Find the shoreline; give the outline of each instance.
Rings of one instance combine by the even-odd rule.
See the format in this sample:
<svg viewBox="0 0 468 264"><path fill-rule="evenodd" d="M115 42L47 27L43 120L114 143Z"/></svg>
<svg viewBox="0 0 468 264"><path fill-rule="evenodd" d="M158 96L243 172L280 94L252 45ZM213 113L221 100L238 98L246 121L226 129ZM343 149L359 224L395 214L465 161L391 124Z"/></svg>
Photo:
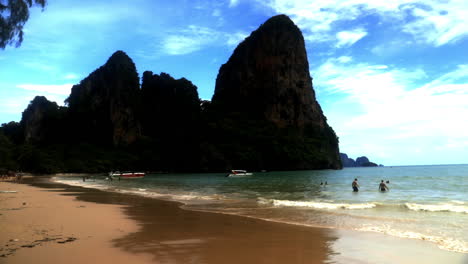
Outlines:
<svg viewBox="0 0 468 264"><path fill-rule="evenodd" d="M132 194L125 194L68 185L43 180L33 183L34 188L56 192L63 196L73 197L77 202L111 206L118 206L122 217L129 219L139 227L135 230L130 230L110 239L111 247L133 257L151 257L151 263L237 263L241 262L250 263L397 263L468 263L468 258L462 254L444 251L426 242L390 237L375 233L302 226L236 215L184 209L181 203L144 197ZM147 263L142 260L134 263ZM59 191L53 188L64 189Z"/></svg>
<svg viewBox="0 0 468 264"><path fill-rule="evenodd" d="M64 196L67 204L76 200L74 205L85 204L86 208L92 204L98 207L118 207L123 214L116 216L130 220L137 229L129 229L109 237L110 249L117 250L122 254L138 259L134 263L299 263L324 263L328 255L328 242L335 239L327 230L267 222L259 219L251 219L240 216L224 215L214 213L185 210L181 208L179 203L148 198L126 194L122 194L46 182L35 182L33 186L23 185L28 189L37 189L36 192L51 192L57 194L53 203L62 200ZM27 263L26 257L36 260L38 254L44 259L44 263L57 263L55 254L46 248L52 248L48 243L34 248L22 248L6 258L0 258L0 263ZM79 238L74 242L69 244L69 248L74 248L75 254L85 255L81 248L77 247L78 241L89 242ZM112 225L115 219L109 219L110 215L105 221ZM107 246L102 240L100 245L94 245L99 248ZM5 189L5 185L0 182L0 190ZM114 262L103 258L102 263ZM9 183L10 187L15 187L19 184ZM33 192L31 198L37 194ZM45 253L50 252L50 257ZM0 219L4 220L3 214ZM149 256L151 261L147 262Z"/></svg>
<svg viewBox="0 0 468 264"><path fill-rule="evenodd" d="M0 263L90 263L99 262L121 264L132 262L141 263L152 263L149 255L139 254L129 254L114 247L109 241L124 234L137 231L139 227L135 222L130 220L123 212L123 206L83 202L78 200L67 192L66 188L59 188L47 189L21 184L9 182L0 182L0 221L2 228L0 239ZM105 218L115 219L104 226L98 220Z"/></svg>

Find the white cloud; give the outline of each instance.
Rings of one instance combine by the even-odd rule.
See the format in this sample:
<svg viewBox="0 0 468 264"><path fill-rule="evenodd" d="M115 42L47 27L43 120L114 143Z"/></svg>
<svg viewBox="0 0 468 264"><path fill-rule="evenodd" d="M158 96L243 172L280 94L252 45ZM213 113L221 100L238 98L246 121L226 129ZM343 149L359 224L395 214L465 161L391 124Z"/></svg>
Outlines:
<svg viewBox="0 0 468 264"><path fill-rule="evenodd" d="M347 63L352 61L352 57L346 56L341 56L337 58L337 61L341 63Z"/></svg>
<svg viewBox="0 0 468 264"><path fill-rule="evenodd" d="M463 0L454 0L450 1L430 1L427 6L420 6L414 7L411 11L412 15L417 19L403 26L404 31L414 36L419 40L437 46L455 42L468 35L468 18L467 14L468 6L468 2Z"/></svg>
<svg viewBox="0 0 468 264"><path fill-rule="evenodd" d="M243 32L235 32L237 33L230 34L226 34L227 41L226 42L228 46L236 46L242 42L245 38L249 36L249 33Z"/></svg>
<svg viewBox="0 0 468 264"><path fill-rule="evenodd" d="M355 155L374 154L391 161L395 164L404 164L402 157L411 153L416 154L415 149L422 150L421 156L425 152L433 152L444 146L449 146L461 152L463 144L457 146L454 142L468 142L468 103L468 74L467 76L468 65L460 65L455 69L429 81L425 72L419 68L411 70L384 65L375 65L364 63L342 63L340 58L335 58L327 61L314 71L314 87L324 93L339 99L328 109L323 109L329 121L340 138L340 149L346 153ZM445 147L444 151L440 150L440 156L432 155L440 159L426 162L455 162L443 156L452 157L449 150ZM407 163L418 159L407 156ZM420 164L425 161L415 161Z"/></svg>
<svg viewBox="0 0 468 264"><path fill-rule="evenodd" d="M50 85L36 84L18 84L17 87L26 90L32 91L43 92L51 94L64 95L69 95L71 91L73 84Z"/></svg>
<svg viewBox="0 0 468 264"><path fill-rule="evenodd" d="M236 46L250 34L239 30L234 33L230 33L219 31L206 27L191 25L190 26L166 37L163 41L163 52L170 55L183 55L192 53L203 49L210 46L221 45L226 45L230 47Z"/></svg>
<svg viewBox="0 0 468 264"><path fill-rule="evenodd" d="M367 32L363 29L361 28L350 31L341 31L335 34L338 41L336 45L338 48L350 46L352 45L367 35Z"/></svg>
<svg viewBox="0 0 468 264"><path fill-rule="evenodd" d="M239 4L239 0L229 0L229 7L234 7L238 5Z"/></svg>
<svg viewBox="0 0 468 264"><path fill-rule="evenodd" d="M186 29L184 29L174 34L167 36L163 43L163 48L164 52L170 55L179 55L188 54L199 50L206 46L211 44L217 41L220 37L220 33L207 27L203 27L191 25Z"/></svg>
<svg viewBox="0 0 468 264"><path fill-rule="evenodd" d="M79 76L77 74L73 73L69 73L67 74L66 74L63 78L67 80L75 80L79 78Z"/></svg>
<svg viewBox="0 0 468 264"><path fill-rule="evenodd" d="M343 24L367 16L373 16L378 15L382 21L390 23L395 27L411 35L416 39L432 45L438 46L454 42L468 35L468 17L465 12L468 8L468 1L462 0L448 0L444 1L434 0L396 0L388 1L354 0L323 1L319 0L270 0L266 1L256 0L261 4L270 8L276 13L283 13L289 15L299 26L304 32L306 40L319 42L335 40L334 36L342 29Z"/></svg>
<svg viewBox="0 0 468 264"><path fill-rule="evenodd" d="M0 99L0 103L2 107L0 111L1 114L17 114L23 112L29 103L34 97L32 96L30 97L20 97L22 98L17 97L5 99Z"/></svg>

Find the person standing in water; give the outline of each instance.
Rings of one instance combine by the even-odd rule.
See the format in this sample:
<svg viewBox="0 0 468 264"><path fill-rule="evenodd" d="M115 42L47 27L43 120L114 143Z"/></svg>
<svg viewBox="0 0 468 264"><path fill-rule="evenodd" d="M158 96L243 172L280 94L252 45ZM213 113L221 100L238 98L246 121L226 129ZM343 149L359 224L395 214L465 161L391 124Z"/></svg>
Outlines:
<svg viewBox="0 0 468 264"><path fill-rule="evenodd" d="M388 186L384 183L384 180L381 180L381 183L379 185L379 190L382 192L388 191L389 190Z"/></svg>
<svg viewBox="0 0 468 264"><path fill-rule="evenodd" d="M358 186L359 188L359 185L357 181L358 181L357 178L352 182L352 184L353 192L357 192L359 191Z"/></svg>

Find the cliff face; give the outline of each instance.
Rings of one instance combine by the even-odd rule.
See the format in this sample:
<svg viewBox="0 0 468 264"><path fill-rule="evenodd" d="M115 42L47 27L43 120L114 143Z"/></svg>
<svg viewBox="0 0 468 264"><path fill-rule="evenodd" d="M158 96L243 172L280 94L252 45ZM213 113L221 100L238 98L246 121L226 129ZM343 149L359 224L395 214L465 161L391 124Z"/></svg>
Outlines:
<svg viewBox="0 0 468 264"><path fill-rule="evenodd" d="M142 124L143 134L156 140L158 144L154 147L158 150L161 166L166 170L192 171L197 170L199 166L198 161L200 159L199 146L200 108L200 101L198 96L197 87L185 78L175 79L166 73L154 74L149 71L143 73L142 88Z"/></svg>
<svg viewBox="0 0 468 264"><path fill-rule="evenodd" d="M216 82L215 93L212 99L212 109L224 117L224 123L230 116L232 121L238 124L247 122L246 119L260 122L252 122L254 126L272 126L276 131L274 136L282 138L278 144L288 144L288 150L277 154L278 158L291 158L291 153L295 155L288 163L284 169L304 169L341 168L341 162L339 156L337 136L327 123L320 106L316 100L309 71L309 67L302 33L292 21L285 15L279 15L269 19L240 44L236 49L226 64L221 66Z"/></svg>
<svg viewBox="0 0 468 264"><path fill-rule="evenodd" d="M114 145L125 145L134 142L140 134L140 125L137 118L137 110L140 99L139 94L139 80L134 63L123 51L116 51L108 60L105 65L96 70L78 84L73 86L71 94L66 101L68 103L71 119L74 121L75 131L78 137L102 143L110 143Z"/></svg>
<svg viewBox="0 0 468 264"><path fill-rule="evenodd" d="M53 138L53 136L59 129L60 115L60 111L58 106L55 102L51 102L47 100L44 96L36 96L30 103L23 113L22 116L21 124L24 131L24 140L27 142L42 142L49 139Z"/></svg>
<svg viewBox="0 0 468 264"><path fill-rule="evenodd" d="M142 86L142 100L143 112L143 131L145 135L154 136L162 132L169 130L179 130L176 128L189 128L199 121L198 118L200 111L200 102L196 86L186 79L182 78L177 80L166 73L161 73L160 75L154 74L150 71L146 71L143 75Z"/></svg>

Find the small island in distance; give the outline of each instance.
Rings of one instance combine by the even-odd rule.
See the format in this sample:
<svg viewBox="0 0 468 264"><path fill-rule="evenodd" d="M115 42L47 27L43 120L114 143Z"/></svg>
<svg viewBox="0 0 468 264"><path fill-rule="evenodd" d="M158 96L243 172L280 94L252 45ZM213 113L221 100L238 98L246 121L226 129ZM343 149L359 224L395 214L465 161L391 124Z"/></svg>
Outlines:
<svg viewBox="0 0 468 264"><path fill-rule="evenodd" d="M377 165L376 163L369 161L369 159L365 156L363 156L356 158L356 160L353 159L348 157L348 155L344 153L340 153L340 157L343 165L343 167L379 167L377 166L383 167L383 165L381 164Z"/></svg>
<svg viewBox="0 0 468 264"><path fill-rule="evenodd" d="M123 51L116 51L106 63L73 87L64 107L59 106L42 96L37 96L23 113L21 122L12 122L1 125L0 136L2 157L0 168L40 173L73 172L103 172L113 170L134 170L174 172L223 171L239 168L255 171L268 170L342 169L339 153L338 139L332 128L328 124L320 106L315 98L303 36L298 27L285 15L278 15L269 19L237 46L229 60L220 68L212 101L202 101L198 96L197 87L185 78L175 79L166 73L156 74L146 70L143 74L141 83L133 60Z"/></svg>

